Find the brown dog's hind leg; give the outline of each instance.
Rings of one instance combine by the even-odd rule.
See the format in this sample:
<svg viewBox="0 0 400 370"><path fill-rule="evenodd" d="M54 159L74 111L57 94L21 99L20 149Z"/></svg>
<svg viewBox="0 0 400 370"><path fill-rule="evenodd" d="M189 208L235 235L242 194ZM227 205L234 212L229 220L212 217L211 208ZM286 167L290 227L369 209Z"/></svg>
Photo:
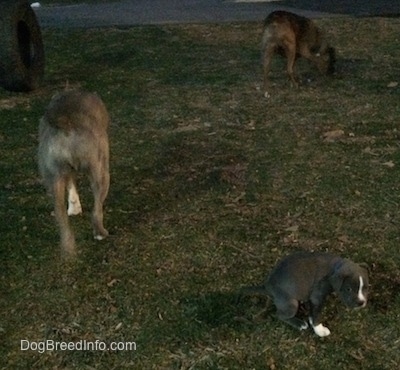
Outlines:
<svg viewBox="0 0 400 370"><path fill-rule="evenodd" d="M294 67L296 60L296 45L293 43L286 43L284 48L287 59L287 72L290 79L290 80L297 89L299 85L299 84L294 72Z"/></svg>
<svg viewBox="0 0 400 370"><path fill-rule="evenodd" d="M269 84L268 83L268 75L270 71L270 69L272 57L274 53L274 45L268 45L265 49L263 55L263 86L264 96L269 99L270 95L268 89Z"/></svg>

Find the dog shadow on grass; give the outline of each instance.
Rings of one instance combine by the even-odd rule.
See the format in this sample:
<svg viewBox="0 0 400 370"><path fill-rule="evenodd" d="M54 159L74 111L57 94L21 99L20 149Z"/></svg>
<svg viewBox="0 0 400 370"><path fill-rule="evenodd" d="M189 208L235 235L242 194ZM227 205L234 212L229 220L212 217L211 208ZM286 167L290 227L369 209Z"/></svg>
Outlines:
<svg viewBox="0 0 400 370"><path fill-rule="evenodd" d="M350 58L339 58L336 63L335 68L335 76L339 77L344 78L351 76L356 76L361 73L362 73L369 68L369 64L368 60L364 59Z"/></svg>
<svg viewBox="0 0 400 370"><path fill-rule="evenodd" d="M209 328L214 328L223 326L238 329L244 325L246 326L264 322L272 318L274 311L273 305L268 297L248 297L238 300L238 292L211 292L201 296L191 296L184 298L181 302L184 314L187 318L204 324Z"/></svg>

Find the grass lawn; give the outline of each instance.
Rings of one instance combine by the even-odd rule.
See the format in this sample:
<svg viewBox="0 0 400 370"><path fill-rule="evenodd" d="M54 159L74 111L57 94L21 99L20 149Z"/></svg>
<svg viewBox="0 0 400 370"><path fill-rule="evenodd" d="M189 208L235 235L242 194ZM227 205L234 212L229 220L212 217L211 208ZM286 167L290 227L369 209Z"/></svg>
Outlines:
<svg viewBox="0 0 400 370"><path fill-rule="evenodd" d="M305 369L396 369L400 362L400 295L399 291L400 187L400 79L399 19L355 19L346 17L316 21L326 30L338 54L338 71L333 79L321 76L303 60L297 66L304 85L297 91L289 85L282 60L276 59L273 65L271 99L265 99L261 91L260 45L261 25L254 23L152 26L127 28L76 30L44 29L43 33L47 62L44 87L27 95L0 90L0 213L1 293L0 308L0 369ZM112 184L105 208L105 224L112 235L103 242L93 241L88 212L92 201L86 179L81 178L81 196L85 214L72 220L80 253L75 263L65 265L60 258L57 227L51 214L53 206L38 178L36 159L38 121L52 95L67 84L100 93L113 119L110 131ZM366 310L349 311L332 296L324 310L323 321L332 331L331 336L321 339L310 331L298 332L275 318L273 306L262 300L246 299L236 306L235 295L240 286L259 283L279 258L298 250L330 251L370 265L371 298ZM20 351L21 340L69 342L136 342L136 351Z"/></svg>

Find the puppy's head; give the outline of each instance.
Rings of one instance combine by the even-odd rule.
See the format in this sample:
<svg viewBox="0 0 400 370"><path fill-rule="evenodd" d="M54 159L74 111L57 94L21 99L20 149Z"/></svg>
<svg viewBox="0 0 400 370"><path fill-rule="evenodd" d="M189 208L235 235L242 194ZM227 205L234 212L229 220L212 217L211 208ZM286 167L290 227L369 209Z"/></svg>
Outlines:
<svg viewBox="0 0 400 370"><path fill-rule="evenodd" d="M334 271L330 277L330 282L332 286L337 293L339 297L345 305L351 308L360 308L365 307L367 303L368 287L369 282L367 269L365 266L356 264L348 259L343 259L335 266Z"/></svg>

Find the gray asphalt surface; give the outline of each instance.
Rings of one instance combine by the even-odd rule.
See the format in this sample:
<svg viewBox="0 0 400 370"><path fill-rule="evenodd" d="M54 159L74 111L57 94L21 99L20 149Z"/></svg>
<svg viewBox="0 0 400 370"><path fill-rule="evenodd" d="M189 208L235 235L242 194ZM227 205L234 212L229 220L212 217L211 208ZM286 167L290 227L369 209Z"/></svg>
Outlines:
<svg viewBox="0 0 400 370"><path fill-rule="evenodd" d="M360 17L380 16L387 17L400 17L400 0L318 0L285 0L280 2L282 5L289 6L294 6L300 9L308 9L308 10L325 12L339 14L345 14Z"/></svg>
<svg viewBox="0 0 400 370"><path fill-rule="evenodd" d="M242 21L262 21L269 12L279 9L293 11L311 18L315 18L345 14L359 16L384 15L400 15L400 0L286 0L270 2L260 2L256 0L244 2L235 2L238 0L128 0L112 2L104 4L85 4L83 0L83 4L75 5L43 6L34 9L42 27L95 27L126 26L150 24L185 23L223 22Z"/></svg>

